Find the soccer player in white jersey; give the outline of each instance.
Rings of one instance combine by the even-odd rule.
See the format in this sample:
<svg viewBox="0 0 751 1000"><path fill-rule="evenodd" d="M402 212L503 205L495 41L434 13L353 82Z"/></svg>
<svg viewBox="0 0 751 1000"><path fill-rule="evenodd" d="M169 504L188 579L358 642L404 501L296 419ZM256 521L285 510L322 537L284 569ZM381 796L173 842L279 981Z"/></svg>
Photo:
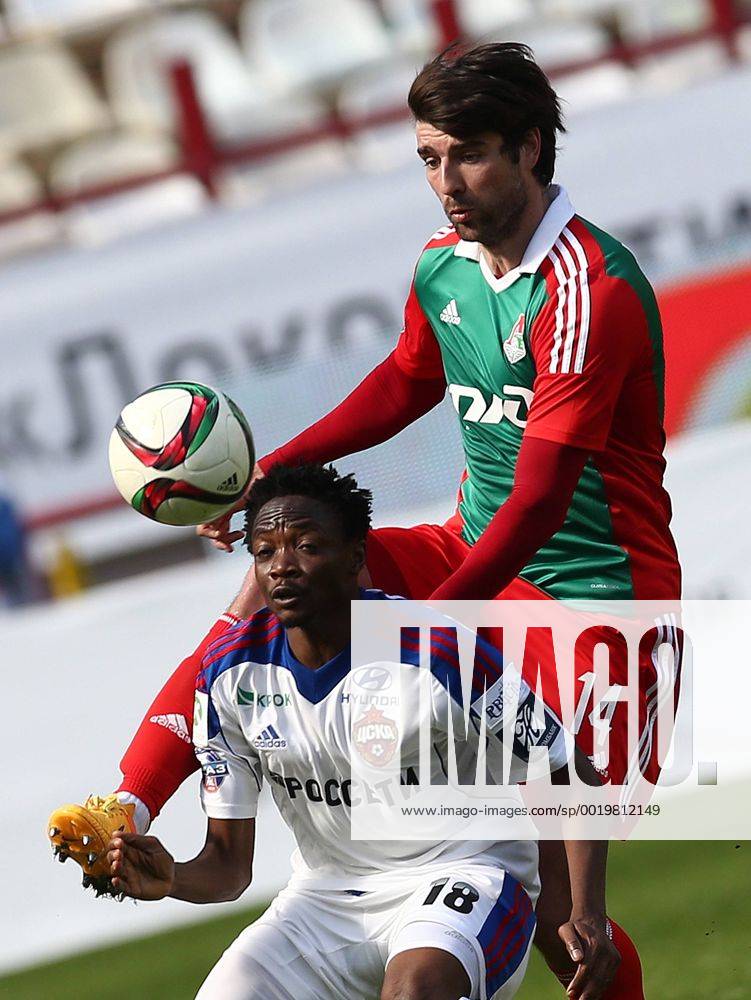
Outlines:
<svg viewBox="0 0 751 1000"><path fill-rule="evenodd" d="M207 651L197 683L194 737L203 772L202 801L209 820L205 847L194 860L179 865L156 838L125 832L112 839L107 854L114 889L134 898L157 899L168 896L199 903L237 898L251 881L257 799L265 781L298 844L292 880L262 917L241 934L209 975L198 995L201 1000L476 1000L512 998L523 978L535 926L533 907L539 890L536 843L529 841L355 841L350 838L350 807L359 791L350 776L351 675L349 658L350 600L389 600L382 592L358 588L370 522L370 494L329 467L277 468L252 488L247 509L246 536L267 608L224 633ZM583 906L604 906L605 844L579 841L567 845L573 892ZM582 958L575 996L597 997L613 969L602 963L587 967L588 940L568 925L564 930L572 954ZM403 665L399 716L403 766L409 766L417 744L418 714L409 702L410 676L418 683L419 666ZM431 670L432 720L463 713L454 685ZM537 740L548 747L551 769L566 767L566 741L558 719L546 711L546 725ZM448 739L446 726L430 721L436 762ZM457 765L473 772L476 756L460 750ZM494 750L492 735L487 746L488 762Z"/></svg>

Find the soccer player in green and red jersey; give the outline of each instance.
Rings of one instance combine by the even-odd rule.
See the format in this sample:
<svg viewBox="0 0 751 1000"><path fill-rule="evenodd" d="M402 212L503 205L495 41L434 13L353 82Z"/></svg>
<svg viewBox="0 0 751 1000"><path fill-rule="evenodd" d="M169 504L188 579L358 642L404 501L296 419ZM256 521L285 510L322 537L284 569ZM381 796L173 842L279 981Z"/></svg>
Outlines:
<svg viewBox="0 0 751 1000"><path fill-rule="evenodd" d="M408 98L416 122L417 144L429 181L451 223L430 238L418 261L406 307L404 330L391 354L331 413L259 463L258 475L275 465L330 461L383 442L436 406L448 390L458 414L467 464L456 513L447 524L373 530L368 539L367 568L373 586L416 599L552 598L673 599L680 597L680 570L670 529L670 501L663 487L663 356L660 320L654 294L630 252L613 238L577 215L564 190L553 184L557 134L563 130L559 101L526 47L508 42L441 54L420 72ZM572 997L637 1000L643 996L639 958L628 936L605 916L604 893L593 887L588 905L573 913L562 845L541 843L541 883L536 944ZM123 760L120 798L154 815L196 764L183 735L153 721L160 718L188 719L203 646L182 664L156 699ZM647 681L639 709L638 766L654 779L659 771L654 739L656 667L649 657L639 666ZM611 749L605 778L622 783L630 767L625 716L616 711L611 721ZM230 611L242 618L256 610L258 598L249 580ZM226 548L238 537L224 520L201 532ZM576 740L586 753L593 754L593 729L586 718ZM613 978L615 947L622 958Z"/></svg>

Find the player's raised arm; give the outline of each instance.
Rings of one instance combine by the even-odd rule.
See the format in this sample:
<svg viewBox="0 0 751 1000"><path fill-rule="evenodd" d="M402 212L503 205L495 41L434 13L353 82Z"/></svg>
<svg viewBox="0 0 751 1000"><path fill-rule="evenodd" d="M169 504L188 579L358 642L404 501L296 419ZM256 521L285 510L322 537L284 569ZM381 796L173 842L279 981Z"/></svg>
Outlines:
<svg viewBox="0 0 751 1000"><path fill-rule="evenodd" d="M108 856L113 889L137 900L153 900L170 897L196 903L222 902L237 899L251 882L255 831L255 819L230 820L209 819L206 841L202 851L188 863L177 863L157 838L124 833L117 836L109 843Z"/></svg>

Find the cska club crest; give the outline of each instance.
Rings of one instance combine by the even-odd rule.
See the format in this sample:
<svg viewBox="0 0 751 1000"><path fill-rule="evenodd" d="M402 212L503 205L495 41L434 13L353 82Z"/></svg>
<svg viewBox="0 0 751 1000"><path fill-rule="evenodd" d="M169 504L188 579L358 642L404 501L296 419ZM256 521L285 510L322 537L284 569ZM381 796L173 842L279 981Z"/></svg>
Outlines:
<svg viewBox="0 0 751 1000"><path fill-rule="evenodd" d="M510 364L514 364L526 356L526 347L524 339L525 325L525 314L520 314L508 338L503 345L503 350Z"/></svg>
<svg viewBox="0 0 751 1000"><path fill-rule="evenodd" d="M393 759L398 743L398 727L394 721L386 717L380 709L371 706L365 714L353 724L353 738L354 744L363 759L369 764L381 767L386 765Z"/></svg>

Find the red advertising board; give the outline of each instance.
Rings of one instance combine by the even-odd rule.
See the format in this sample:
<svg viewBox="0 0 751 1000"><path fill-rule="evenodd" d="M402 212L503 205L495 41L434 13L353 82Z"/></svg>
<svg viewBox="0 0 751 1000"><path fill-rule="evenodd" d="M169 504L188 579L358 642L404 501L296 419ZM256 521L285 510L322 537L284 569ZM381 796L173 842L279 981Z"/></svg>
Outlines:
<svg viewBox="0 0 751 1000"><path fill-rule="evenodd" d="M688 429L722 423L751 415L751 264L735 269L709 274L660 289L658 296L664 327L666 366L666 431L668 436Z"/></svg>

